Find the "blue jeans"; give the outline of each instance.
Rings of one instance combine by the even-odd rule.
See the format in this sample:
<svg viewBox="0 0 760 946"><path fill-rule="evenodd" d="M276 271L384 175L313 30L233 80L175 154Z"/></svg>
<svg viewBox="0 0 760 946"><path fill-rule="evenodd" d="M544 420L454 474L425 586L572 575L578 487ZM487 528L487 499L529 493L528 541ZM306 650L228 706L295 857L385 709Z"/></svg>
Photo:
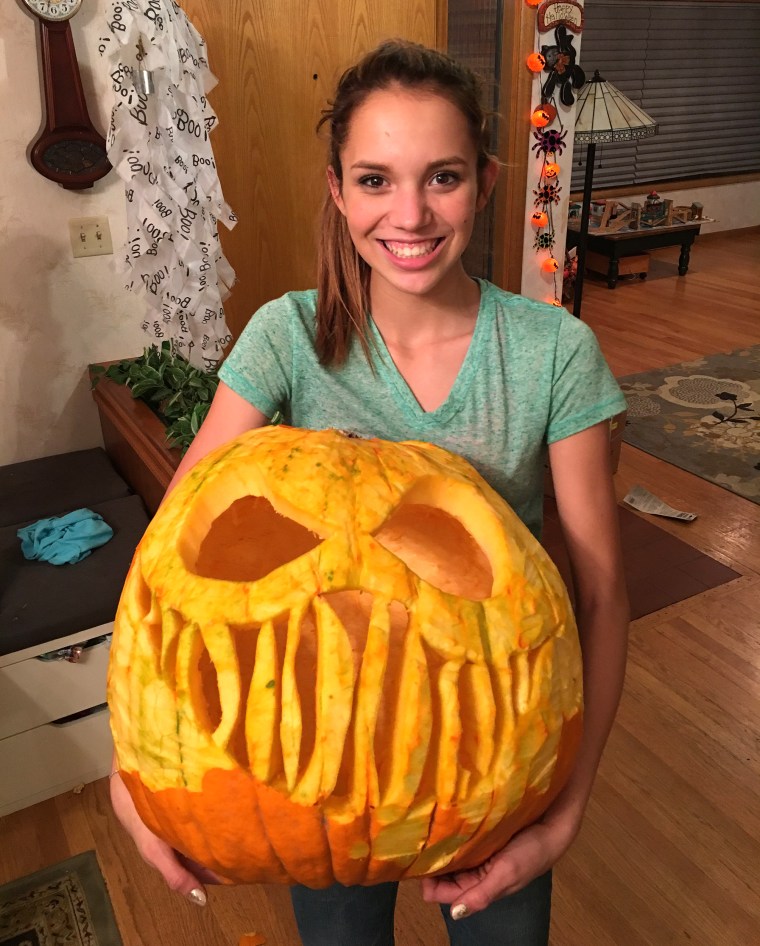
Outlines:
<svg viewBox="0 0 760 946"><path fill-rule="evenodd" d="M303 946L394 946L394 912L397 890L397 883L385 883L369 887L347 887L337 884L322 890L314 890L301 886L291 887L291 898ZM457 921L451 920L448 905L442 905L441 909L448 931L451 946L548 946L552 877L549 871L517 893L498 900L484 911Z"/></svg>

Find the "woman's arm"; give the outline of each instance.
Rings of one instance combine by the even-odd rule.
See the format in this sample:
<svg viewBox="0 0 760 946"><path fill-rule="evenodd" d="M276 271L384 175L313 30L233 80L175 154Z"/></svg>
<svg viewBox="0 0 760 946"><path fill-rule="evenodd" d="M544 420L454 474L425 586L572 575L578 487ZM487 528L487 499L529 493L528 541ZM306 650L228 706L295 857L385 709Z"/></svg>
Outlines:
<svg viewBox="0 0 760 946"><path fill-rule="evenodd" d="M115 814L134 842L145 861L158 870L170 888L183 894L196 904L203 905L207 900L202 881L212 882L216 879L206 871L182 861L173 849L149 830L143 823L117 770L116 758L114 757L110 782L110 793ZM246 431L263 426L269 421L267 417L224 384L220 383L206 418L178 467L166 491L167 496L187 472L212 450Z"/></svg>
<svg viewBox="0 0 760 946"><path fill-rule="evenodd" d="M182 459L166 491L165 498L192 467L214 449L246 431L267 425L269 419L260 411L235 392L224 383L220 381L206 418Z"/></svg>
<svg viewBox="0 0 760 946"><path fill-rule="evenodd" d="M570 787L578 803L584 807L589 797L600 758L616 713L625 676L629 610L623 567L618 514L609 458L609 425L605 422L550 446L550 459L558 510L571 565L576 596L576 615L583 654L584 678L584 734Z"/></svg>
<svg viewBox="0 0 760 946"><path fill-rule="evenodd" d="M622 563L617 508L609 461L609 427L606 421L551 445L549 452L558 511L571 564L576 597L576 615L583 654L584 676L584 731L576 763L569 782L541 819L516 835L505 847L479 868L446 877L422 880L424 899L453 904L452 914L456 919L480 911L496 899L516 891L548 870L565 852L577 834L590 795L600 758L616 713L625 674L629 613Z"/></svg>

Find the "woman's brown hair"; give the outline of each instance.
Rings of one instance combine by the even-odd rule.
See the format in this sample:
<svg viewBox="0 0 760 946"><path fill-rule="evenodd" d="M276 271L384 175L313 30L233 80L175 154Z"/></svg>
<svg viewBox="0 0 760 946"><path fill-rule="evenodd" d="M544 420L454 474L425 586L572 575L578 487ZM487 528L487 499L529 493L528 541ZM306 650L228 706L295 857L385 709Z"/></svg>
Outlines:
<svg viewBox="0 0 760 946"><path fill-rule="evenodd" d="M481 101L482 83L475 74L443 53L409 41L393 40L384 42L343 73L338 83L334 100L322 114L317 129L327 126L329 133L329 162L341 187L343 179L340 154L348 135L352 115L371 93L397 85L403 88L431 91L447 97L465 115L476 150L478 171L482 171L491 159L488 150L489 139L488 118ZM353 335L357 335L367 358L371 361L367 332L370 268L357 252L351 239L345 219L328 190L323 204L319 232L316 325L316 350L323 365L340 365L346 358Z"/></svg>

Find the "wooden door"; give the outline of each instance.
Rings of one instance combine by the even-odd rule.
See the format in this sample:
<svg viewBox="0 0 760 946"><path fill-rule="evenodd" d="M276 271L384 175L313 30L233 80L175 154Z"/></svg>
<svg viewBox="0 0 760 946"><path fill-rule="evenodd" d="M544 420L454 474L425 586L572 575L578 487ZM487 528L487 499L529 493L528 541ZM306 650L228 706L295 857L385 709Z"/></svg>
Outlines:
<svg viewBox="0 0 760 946"><path fill-rule="evenodd" d="M441 48L445 42L445 0L188 0L181 5L207 43L211 69L220 81L209 97L220 119L211 137L225 198L240 220L232 232L219 225L223 248L238 278L225 307L229 326L235 338L259 305L289 290L313 287L315 279L315 236L317 215L325 190L326 143L318 139L314 128L340 74L358 56L384 38L399 36Z"/></svg>

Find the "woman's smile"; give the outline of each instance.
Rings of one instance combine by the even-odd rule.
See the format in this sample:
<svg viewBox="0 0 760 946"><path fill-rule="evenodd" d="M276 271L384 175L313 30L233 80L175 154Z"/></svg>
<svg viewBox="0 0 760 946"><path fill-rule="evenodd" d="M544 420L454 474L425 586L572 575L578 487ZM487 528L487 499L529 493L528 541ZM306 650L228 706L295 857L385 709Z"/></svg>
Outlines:
<svg viewBox="0 0 760 946"><path fill-rule="evenodd" d="M380 240L381 245L397 260L427 263L432 259L436 250L443 244L443 237L421 241Z"/></svg>

